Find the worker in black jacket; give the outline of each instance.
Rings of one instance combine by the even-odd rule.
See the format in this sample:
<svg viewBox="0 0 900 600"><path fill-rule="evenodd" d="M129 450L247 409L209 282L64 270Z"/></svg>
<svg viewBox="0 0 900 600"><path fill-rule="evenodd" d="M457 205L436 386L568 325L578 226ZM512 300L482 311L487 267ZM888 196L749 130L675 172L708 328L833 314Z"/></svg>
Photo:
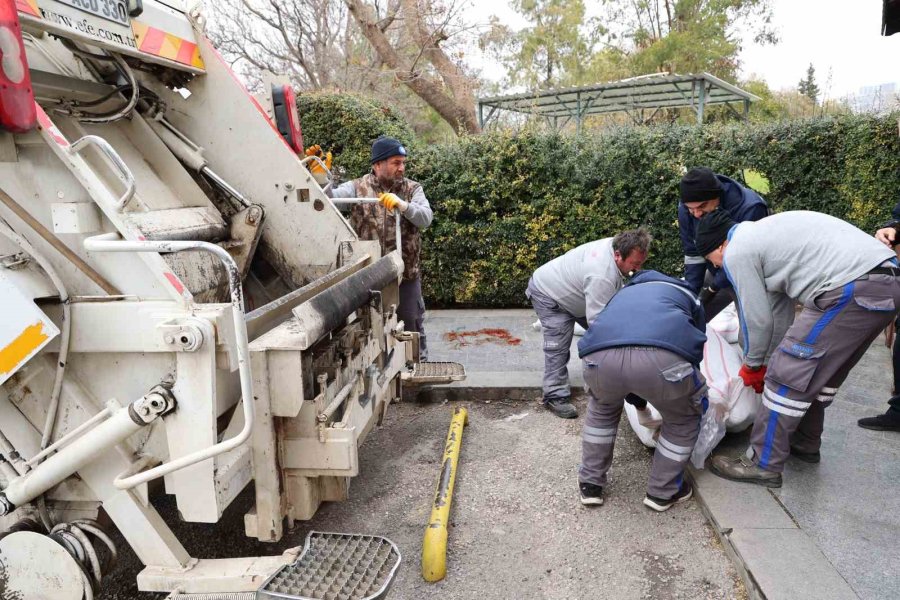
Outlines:
<svg viewBox="0 0 900 600"><path fill-rule="evenodd" d="M678 224L684 252L684 278L693 291L699 295L708 322L735 299L732 287L724 272L710 264L697 250L695 240L699 219L717 209L724 210L734 222L757 221L770 214L766 202L758 193L725 176L717 174L707 167L696 167L686 172L680 183L681 202L678 207Z"/></svg>
<svg viewBox="0 0 900 600"><path fill-rule="evenodd" d="M858 419L858 425L863 428L881 431L895 431L900 432L900 336L895 334L892 349L893 382L892 395L888 402L889 407L885 413L877 416ZM884 224L875 234L876 239L891 247L895 247L900 241L900 202L892 210L892 220ZM894 324L900 326L900 320Z"/></svg>

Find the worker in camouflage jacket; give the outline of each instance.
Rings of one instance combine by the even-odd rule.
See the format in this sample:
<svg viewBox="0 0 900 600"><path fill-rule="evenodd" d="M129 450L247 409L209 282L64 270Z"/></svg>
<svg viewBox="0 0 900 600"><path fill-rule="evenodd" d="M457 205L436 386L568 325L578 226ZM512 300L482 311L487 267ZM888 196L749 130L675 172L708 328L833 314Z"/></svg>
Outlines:
<svg viewBox="0 0 900 600"><path fill-rule="evenodd" d="M379 198L379 204L354 204L350 214L350 223L362 240L377 240L381 242L383 254L396 249L396 234L393 210L399 210L403 217L401 221L401 253L404 264L404 270L400 288L399 318L404 322L407 331L414 331L420 333L420 360L427 361L427 346L424 324L425 308L421 285L421 230L427 228L432 222L433 212L420 184L404 177L407 150L396 138L380 137L373 144L371 152L371 172L364 176L345 183L329 191L329 196L336 198Z"/></svg>

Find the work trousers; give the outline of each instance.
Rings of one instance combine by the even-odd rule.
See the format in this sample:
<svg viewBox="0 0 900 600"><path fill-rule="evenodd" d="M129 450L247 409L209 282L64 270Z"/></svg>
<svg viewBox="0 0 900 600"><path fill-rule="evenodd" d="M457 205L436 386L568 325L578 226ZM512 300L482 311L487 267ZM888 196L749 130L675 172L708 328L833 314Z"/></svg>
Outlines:
<svg viewBox="0 0 900 600"><path fill-rule="evenodd" d="M892 348L892 360L893 380L892 397L888 400L889 407L887 411L900 419L900 334L900 319L897 319L895 326L895 333Z"/></svg>
<svg viewBox="0 0 900 600"><path fill-rule="evenodd" d="M699 370L675 353L657 347L629 346L601 350L585 356L583 360L585 380L590 389L582 439L582 462L579 473L579 481L605 486L612 459L617 429L626 394L635 394L649 401L661 414L663 421L652 464L647 490L650 495L660 498L671 498L679 491L684 471L699 433L702 400L706 392L705 380Z"/></svg>
<svg viewBox="0 0 900 600"><path fill-rule="evenodd" d="M427 360L427 342L424 324L425 308L421 285L421 277L409 280L403 280L399 287L399 305L397 310L398 316L404 323L405 330L419 332L420 358L423 362Z"/></svg>
<svg viewBox="0 0 900 600"><path fill-rule="evenodd" d="M571 396L567 366L570 358L570 350L576 321L586 329L588 325L583 317L578 318L561 308L556 301L536 288L531 279L526 290L526 295L531 302L541 324L543 337L544 369L542 385L544 400L567 398Z"/></svg>
<svg viewBox="0 0 900 600"><path fill-rule="evenodd" d="M877 336L895 318L896 307L900 306L900 279L892 275L868 274L835 290L822 293L804 306L771 358L766 375L762 403L756 417L751 435L751 445L755 462L764 469L781 473L792 446L801 452L810 453L819 451L824 424L824 408L830 404L837 390Z"/></svg>

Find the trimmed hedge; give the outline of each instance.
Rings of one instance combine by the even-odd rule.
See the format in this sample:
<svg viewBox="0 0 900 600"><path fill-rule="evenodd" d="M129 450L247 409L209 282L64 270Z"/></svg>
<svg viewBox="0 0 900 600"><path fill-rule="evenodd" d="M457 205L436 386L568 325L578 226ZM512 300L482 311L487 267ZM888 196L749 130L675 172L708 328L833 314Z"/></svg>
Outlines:
<svg viewBox="0 0 900 600"><path fill-rule="evenodd" d="M703 165L739 180L742 169L752 169L767 175L771 187L766 200L775 211L806 209L824 212L847 220L869 232L886 219L900 196L900 145L895 117L847 116L749 126L664 126L649 128L629 128L578 138L548 133L498 132L460 139L456 144L424 149L409 176L421 182L434 208L436 220L425 236L424 292L432 306L466 305L492 307L524 305L523 291L534 268L577 245L642 224L648 226L656 239L647 266L673 274L681 274L684 262L675 218L681 168Z"/></svg>
<svg viewBox="0 0 900 600"><path fill-rule="evenodd" d="M833 214L869 231L887 218L900 197L900 148L896 117L839 116L755 125L666 126L625 128L577 137L535 131L501 131L460 138L451 144L412 148L408 176L422 183L436 215L433 225L425 232L423 279L425 297L431 307L458 305L492 307L525 305L524 290L531 273L543 263L580 244L640 225L648 226L656 239L646 266L679 276L683 262L676 220L679 182L683 168L704 165L739 180L742 169L753 169L767 176L771 191L765 196L774 211L806 209ZM348 117L334 117L340 106L332 105L318 114L311 107L302 110L306 142L322 144L345 134L340 162L352 178L368 171L369 143L379 132L364 128L381 126L359 114L358 104ZM343 122L360 123L361 137L353 141L351 132L335 131ZM312 114L328 115L328 121L309 124ZM405 143L413 140L404 133L398 134Z"/></svg>

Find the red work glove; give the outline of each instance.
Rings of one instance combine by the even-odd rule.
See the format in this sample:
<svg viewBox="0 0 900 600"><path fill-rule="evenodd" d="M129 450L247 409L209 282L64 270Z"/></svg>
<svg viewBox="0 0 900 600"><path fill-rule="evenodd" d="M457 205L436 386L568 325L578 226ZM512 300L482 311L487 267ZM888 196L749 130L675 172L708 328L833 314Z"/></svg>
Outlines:
<svg viewBox="0 0 900 600"><path fill-rule="evenodd" d="M739 369L739 374L743 381L745 386L753 388L756 393L762 393L764 388L764 381L766 373L766 366L764 365L756 370L753 370L745 364Z"/></svg>

